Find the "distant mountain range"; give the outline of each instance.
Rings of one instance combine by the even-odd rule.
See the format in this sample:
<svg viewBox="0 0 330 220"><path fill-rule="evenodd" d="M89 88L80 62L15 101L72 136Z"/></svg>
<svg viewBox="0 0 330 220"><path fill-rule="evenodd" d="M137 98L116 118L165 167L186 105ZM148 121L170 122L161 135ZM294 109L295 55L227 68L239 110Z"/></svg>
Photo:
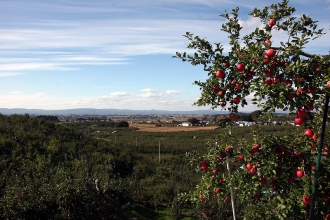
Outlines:
<svg viewBox="0 0 330 220"><path fill-rule="evenodd" d="M210 110L205 110L183 111L179 111L157 110L140 110L118 109L105 109L83 108L72 109L58 110L50 110L36 109L14 108L0 108L0 113L4 115L18 114L41 115L150 115L154 114L159 115L169 114L167 115L176 114L201 114L205 115L210 114L208 115L223 114L228 114L228 111Z"/></svg>

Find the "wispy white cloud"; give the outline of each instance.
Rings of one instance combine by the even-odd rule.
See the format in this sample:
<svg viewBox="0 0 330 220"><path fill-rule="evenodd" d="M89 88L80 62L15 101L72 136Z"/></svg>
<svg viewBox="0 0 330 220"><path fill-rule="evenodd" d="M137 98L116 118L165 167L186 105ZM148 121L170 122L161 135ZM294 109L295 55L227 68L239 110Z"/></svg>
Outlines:
<svg viewBox="0 0 330 220"><path fill-rule="evenodd" d="M181 92L177 90L168 90L167 89L166 94L170 95L175 94L181 94Z"/></svg>
<svg viewBox="0 0 330 220"><path fill-rule="evenodd" d="M141 92L146 93L156 93L159 91L154 89L148 88L144 88L146 89L142 89Z"/></svg>
<svg viewBox="0 0 330 220"><path fill-rule="evenodd" d="M25 73L23 72L1 72L0 70L0 77L6 77L20 75Z"/></svg>
<svg viewBox="0 0 330 220"><path fill-rule="evenodd" d="M9 54L13 54L13 59L23 58L27 63L26 57L28 53L32 68L36 68L36 59L41 70L50 70L54 68L65 71L65 67L76 65L108 65L129 64L129 57L148 54L167 54L172 55L177 51L186 51L187 40L182 36L187 30L212 42L220 42L224 45L225 49L229 49L227 35L219 30L224 19L218 16L206 19L201 19L190 17L191 11L185 11L175 5L183 4L189 7L195 5L202 5L209 9L225 4L227 9L233 6L250 7L265 4L261 1L254 0L253 4L242 1L214 0L164 0L152 2L142 0L137 2L113 3L101 1L91 4L87 2L71 3L48 3L36 1L31 2L36 6L35 10L47 11L51 9L71 13L95 13L106 12L103 19L92 16L79 20L68 18L62 19L49 16L42 19L29 19L25 21L19 20L12 26L1 26L0 45L0 57L4 57ZM152 13L154 7L169 8L180 11L174 12L182 17L176 16L164 18L155 16L151 19L146 16L141 18L127 16L124 18L112 17L108 15L108 11L135 11L140 13L146 10ZM252 18L240 19L244 34L262 25L258 19ZM22 72L30 70L25 64L16 65L6 64L12 66L11 72ZM315 43L312 50L321 50L325 48ZM22 1L18 4L10 3L12 8L26 4ZM325 22L325 28L330 24ZM144 8L148 4L150 8ZM16 70L13 66L17 66Z"/></svg>
<svg viewBox="0 0 330 220"><path fill-rule="evenodd" d="M126 92L112 92L114 93L110 93L110 97L127 97L132 95Z"/></svg>
<svg viewBox="0 0 330 220"><path fill-rule="evenodd" d="M41 92L37 92L36 95L38 97L42 97L47 93Z"/></svg>
<svg viewBox="0 0 330 220"><path fill-rule="evenodd" d="M22 92L20 91L13 91L8 93L12 94L22 94Z"/></svg>

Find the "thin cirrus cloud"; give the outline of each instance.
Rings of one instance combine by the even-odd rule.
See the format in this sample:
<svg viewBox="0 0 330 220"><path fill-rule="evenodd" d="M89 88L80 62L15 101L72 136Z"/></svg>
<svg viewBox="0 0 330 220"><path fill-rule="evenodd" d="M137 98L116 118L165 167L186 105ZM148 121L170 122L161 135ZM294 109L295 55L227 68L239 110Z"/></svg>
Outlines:
<svg viewBox="0 0 330 220"><path fill-rule="evenodd" d="M0 61L0 75L5 76L12 75L16 72L27 72L33 70L66 70L66 68L72 69L75 64L77 69L79 65L107 65L126 64L130 62L128 57L133 56L149 54L173 54L173 52L184 48L185 40L182 36L184 32L182 27L185 26L185 22L190 23L187 21L166 21L162 20L158 21L144 20L120 20L114 22L110 20L103 20L99 21L87 21L83 24L77 22L68 28L63 21L54 21L49 24L52 28L51 30L45 30L41 27L32 29L27 29L23 26L22 29L1 29L2 33L6 33L5 36L0 37L0 56L4 57L13 54L12 60L20 58L21 63ZM191 28L199 28L200 34L207 34L211 32L210 28L204 28L202 22L197 21L190 24ZM2 74L9 71L14 73L8 74ZM31 63L31 59L36 60Z"/></svg>
<svg viewBox="0 0 330 220"><path fill-rule="evenodd" d="M102 0L92 4L86 2L74 3L30 1L28 6L32 11L24 13L33 17L25 20L13 19L11 24L10 19L7 25L0 28L1 33L0 40L1 57L14 52L16 57L24 58L29 52L29 58L39 59L39 64L31 63L31 66L35 65L39 70L51 70L55 68L63 71L76 68L80 65L123 65L129 63L129 57L148 54L173 54L173 51L180 51L185 50L187 41L182 35L187 31L206 38L211 42L217 42L221 41L225 48L229 48L227 36L219 31L223 19L218 16L207 16L206 11L197 13L209 19L201 19L191 16L191 12L178 6L183 5L190 7L201 6L209 10L220 4L224 4L228 7L236 6L248 8L263 4L262 1L253 1L253 4L248 4L243 1L237 1L233 2L228 0L219 1L213 0L181 0L157 1L153 2L141 0L137 2L127 1L112 3ZM0 76L6 76L15 75L15 72L26 72L30 70L26 63L14 63L15 68L5 74L6 70L2 69L0 60ZM240 21L245 30L249 31L260 24L258 19L249 18ZM176 9L172 16L164 18L155 16L154 13L164 12L164 8ZM6 3L6 7L11 10L27 5L23 0L16 3ZM55 17L56 13L66 13L71 14L73 18L69 17ZM88 13L92 15L79 20L74 20L74 17ZM320 44L314 44L312 48L316 51ZM39 56L41 52L49 54L45 57ZM124 15L121 13L127 13L125 17L121 16L117 17L114 15ZM136 17L136 13L140 15L143 14L142 18ZM104 18L99 18L99 12ZM154 17L150 19L149 14ZM219 9L219 14L223 11Z"/></svg>
<svg viewBox="0 0 330 220"><path fill-rule="evenodd" d="M170 95L175 94L176 95L177 94L181 94L181 92L177 90L168 90L167 89L166 94Z"/></svg>
<svg viewBox="0 0 330 220"><path fill-rule="evenodd" d="M11 91L13 92L9 92L9 94L22 94L22 92L20 91Z"/></svg>

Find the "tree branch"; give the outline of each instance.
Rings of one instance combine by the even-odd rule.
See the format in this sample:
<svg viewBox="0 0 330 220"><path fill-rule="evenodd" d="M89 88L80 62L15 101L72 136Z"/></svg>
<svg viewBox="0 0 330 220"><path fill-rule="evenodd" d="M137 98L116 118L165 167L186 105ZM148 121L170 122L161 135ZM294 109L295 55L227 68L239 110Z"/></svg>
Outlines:
<svg viewBox="0 0 330 220"><path fill-rule="evenodd" d="M311 58L312 57L317 56L322 59L323 59L328 56L330 56L330 55L319 55L307 53L302 51L301 53L300 51L300 55ZM275 50L283 50L283 49L284 48L276 47L269 47ZM285 51L289 51L292 49L286 48L284 49Z"/></svg>

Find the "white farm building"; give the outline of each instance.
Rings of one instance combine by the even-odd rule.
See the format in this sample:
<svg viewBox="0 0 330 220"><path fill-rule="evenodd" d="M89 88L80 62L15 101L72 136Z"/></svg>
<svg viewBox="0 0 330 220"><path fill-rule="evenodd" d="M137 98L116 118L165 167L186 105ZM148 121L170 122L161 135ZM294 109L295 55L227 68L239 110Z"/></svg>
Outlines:
<svg viewBox="0 0 330 220"><path fill-rule="evenodd" d="M192 123L190 122L184 122L183 121L182 126L192 126Z"/></svg>

